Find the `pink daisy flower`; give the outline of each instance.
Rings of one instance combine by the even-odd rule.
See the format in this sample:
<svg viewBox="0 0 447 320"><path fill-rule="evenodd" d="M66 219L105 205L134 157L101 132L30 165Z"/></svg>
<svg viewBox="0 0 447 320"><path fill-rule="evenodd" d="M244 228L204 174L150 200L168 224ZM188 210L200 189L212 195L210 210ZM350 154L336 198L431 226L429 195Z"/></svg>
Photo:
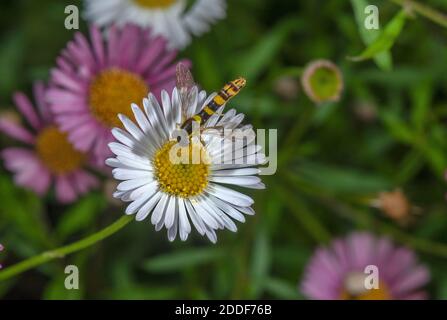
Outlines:
<svg viewBox="0 0 447 320"><path fill-rule="evenodd" d="M108 143L114 140L110 128L123 126L116 115L120 113L132 118L131 103L138 103L151 92L158 98L162 89L172 90L175 84L176 63L173 62L178 52L167 49L167 41L159 36L155 37L151 35L150 29L145 29L132 25L127 25L121 29L111 27L106 33L106 40L95 25L90 27L90 41L82 33L76 33L73 41L69 42L67 46L57 60L57 67L51 72L51 86L48 92L47 97L57 122L62 130L68 133L69 139L77 149L84 152L91 151L100 165L104 164L104 159L111 155Z"/></svg>
<svg viewBox="0 0 447 320"><path fill-rule="evenodd" d="M23 93L15 93L14 98L15 104L29 124L32 130L30 131L11 119L4 117L0 118L0 131L13 138L27 145L27 147L12 147L4 149L1 153L6 168L14 173L14 179L16 184L32 190L41 196L47 193L53 180L54 182L57 200L63 203L70 203L80 196L98 185L97 179L82 168L87 162L86 155L76 150L68 140L66 134L60 131L56 126L44 100L45 88L42 83L35 83L34 88L37 109Z"/></svg>
<svg viewBox="0 0 447 320"><path fill-rule="evenodd" d="M345 238L333 241L329 248L321 248L316 251L306 269L301 286L302 292L311 299L336 300L394 300L427 299L427 293L421 289L429 280L430 276L428 270L417 262L414 252L406 248L396 246L386 237L377 238L368 233L353 233ZM377 273L378 287L368 287L365 283L369 283L373 274L373 269L364 269L369 266L376 267Z"/></svg>

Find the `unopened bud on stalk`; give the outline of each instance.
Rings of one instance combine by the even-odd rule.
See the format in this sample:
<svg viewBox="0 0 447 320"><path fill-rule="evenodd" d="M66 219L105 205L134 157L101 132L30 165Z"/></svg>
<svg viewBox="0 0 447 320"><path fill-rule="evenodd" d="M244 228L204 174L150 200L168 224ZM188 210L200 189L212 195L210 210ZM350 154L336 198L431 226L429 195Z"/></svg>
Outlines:
<svg viewBox="0 0 447 320"><path fill-rule="evenodd" d="M315 103L336 102L340 100L344 86L342 74L337 65L327 60L316 60L308 64L305 69L301 81L305 92L309 98Z"/></svg>

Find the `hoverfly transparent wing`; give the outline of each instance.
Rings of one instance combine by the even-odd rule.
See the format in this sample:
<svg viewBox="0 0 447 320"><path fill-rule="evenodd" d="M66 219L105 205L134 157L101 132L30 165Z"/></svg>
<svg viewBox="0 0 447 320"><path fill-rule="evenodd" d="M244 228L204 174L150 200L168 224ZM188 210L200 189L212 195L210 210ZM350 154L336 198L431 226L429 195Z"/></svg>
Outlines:
<svg viewBox="0 0 447 320"><path fill-rule="evenodd" d="M187 118L187 109L190 103L191 95L191 90L196 84L192 75L188 67L181 63L178 63L176 67L176 86L179 93L182 107L182 121L185 121Z"/></svg>
<svg viewBox="0 0 447 320"><path fill-rule="evenodd" d="M225 128L221 126L209 127L201 129L201 135L212 137L218 137L226 139L232 139L241 140L249 138L256 137L251 125L243 125L233 129Z"/></svg>

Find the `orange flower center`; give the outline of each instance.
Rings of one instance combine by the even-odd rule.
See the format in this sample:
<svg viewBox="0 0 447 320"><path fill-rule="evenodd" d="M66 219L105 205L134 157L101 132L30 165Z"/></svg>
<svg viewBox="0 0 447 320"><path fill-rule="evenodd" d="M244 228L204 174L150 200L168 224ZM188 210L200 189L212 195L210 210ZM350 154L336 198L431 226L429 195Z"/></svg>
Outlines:
<svg viewBox="0 0 447 320"><path fill-rule="evenodd" d="M140 104L142 100L149 92L149 87L141 77L133 73L116 68L112 68L101 73L93 80L90 86L89 99L89 105L94 116L102 123L108 127L121 127L122 125L117 116L120 112L133 120L133 114L131 108L132 103Z"/></svg>
<svg viewBox="0 0 447 320"><path fill-rule="evenodd" d="M340 300L392 300L392 297L388 288L384 282L380 281L379 282L378 288L372 288L370 289L366 287L365 282L366 275L362 273L355 273L355 272L348 275L345 280L343 289L340 295Z"/></svg>
<svg viewBox="0 0 447 320"><path fill-rule="evenodd" d="M140 6L146 8L152 9L161 8L165 8L170 6L177 0L134 0L135 3Z"/></svg>
<svg viewBox="0 0 447 320"><path fill-rule="evenodd" d="M153 160L155 171L155 175L161 189L165 192L172 195L184 198L190 198L201 194L205 189L208 184L209 168L209 157L205 149L200 144L191 143L185 147L177 146L177 141L169 141L159 149L156 153Z"/></svg>
<svg viewBox="0 0 447 320"><path fill-rule="evenodd" d="M54 126L50 126L41 131L37 138L36 145L36 150L39 157L51 172L57 174L62 174L71 172L81 167L85 161L85 157L83 153L77 151L68 140L66 133L61 132Z"/></svg>

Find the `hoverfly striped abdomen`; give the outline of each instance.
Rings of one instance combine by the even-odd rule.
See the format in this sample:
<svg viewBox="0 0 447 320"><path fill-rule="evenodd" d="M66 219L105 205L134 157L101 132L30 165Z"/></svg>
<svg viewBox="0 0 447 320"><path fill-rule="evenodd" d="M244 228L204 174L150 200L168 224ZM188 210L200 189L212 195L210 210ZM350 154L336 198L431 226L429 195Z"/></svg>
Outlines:
<svg viewBox="0 0 447 320"><path fill-rule="evenodd" d="M181 128L185 130L190 134L192 133L192 124L194 121L199 122L199 124L205 123L218 109L235 96L237 95L246 84L246 80L243 78L239 78L235 80L227 83L218 93L202 110L202 111L190 118L185 121Z"/></svg>

